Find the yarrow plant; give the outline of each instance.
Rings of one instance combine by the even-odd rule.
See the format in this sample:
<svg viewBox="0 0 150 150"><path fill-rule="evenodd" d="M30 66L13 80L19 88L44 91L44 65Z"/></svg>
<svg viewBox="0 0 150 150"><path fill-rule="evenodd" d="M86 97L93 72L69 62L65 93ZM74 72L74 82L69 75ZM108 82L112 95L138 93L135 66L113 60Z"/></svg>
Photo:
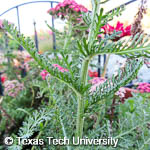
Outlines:
<svg viewBox="0 0 150 150"><path fill-rule="evenodd" d="M19 93L21 91L24 89L24 86L21 82L20 84L18 80L10 80L12 81L7 80L4 84L4 94L15 98Z"/></svg>
<svg viewBox="0 0 150 150"><path fill-rule="evenodd" d="M43 80L47 79L46 78L49 74L46 70L43 70L40 74Z"/></svg>
<svg viewBox="0 0 150 150"><path fill-rule="evenodd" d="M88 12L88 9L86 8L82 5L77 4L74 0L65 0L61 3L57 4L55 8L52 8L47 11L50 14L55 17L57 17L63 19L75 19L75 18L79 21L80 21L82 17L81 16L82 12L86 12L84 13Z"/></svg>
<svg viewBox="0 0 150 150"><path fill-rule="evenodd" d="M0 19L0 29L4 28L3 27L3 20Z"/></svg>
<svg viewBox="0 0 150 150"><path fill-rule="evenodd" d="M112 26L109 24L104 25L101 29L104 31L104 34L112 35L114 31L115 32L121 32L121 33L117 35L114 39L111 40L116 41L117 41L122 38L126 36L130 36L131 34L131 25L129 25L125 27L124 28L124 24L119 22L119 20L116 25L116 27Z"/></svg>
<svg viewBox="0 0 150 150"><path fill-rule="evenodd" d="M59 71L64 72L68 72L69 70L65 68L64 68L57 64L55 64L51 65L55 68L58 68Z"/></svg>
<svg viewBox="0 0 150 150"><path fill-rule="evenodd" d="M3 84L5 82L7 78L5 76L1 76L1 79L0 79Z"/></svg>
<svg viewBox="0 0 150 150"><path fill-rule="evenodd" d="M98 72L94 71L94 72L90 70L88 70L88 73L89 77L98 77Z"/></svg>
<svg viewBox="0 0 150 150"><path fill-rule="evenodd" d="M72 92L71 96L73 100L72 101L68 100L73 108L76 109L74 112L64 113L66 112L61 110L66 106L65 95L63 97L64 107L62 108L59 101L54 102L55 106L56 114L60 115L57 119L61 126L65 138L68 134L66 125L70 124L72 121L64 125L63 119L66 117L71 117L74 113L73 117L77 120L72 123L76 123L76 130L72 129L69 136L75 136L75 139L82 138L88 133L87 129L91 128L87 125L87 121L89 118L89 113L94 109L90 109L96 107L100 110L99 106L100 106L110 97L114 97L115 93L122 87L124 86L136 77L139 70L144 63L143 57L150 58L150 43L146 39L149 37L138 36L138 33L131 42L119 40L114 43L113 39L118 38L117 34L113 32L100 40L96 39L99 34L103 34L98 30L109 22L114 16L118 16L122 11L122 8L114 9L111 14L109 13L104 13L103 8L100 7L101 3L97 0L92 0L93 9L91 14L87 13L83 13L83 19L88 28L89 32L87 38L84 33L80 40L75 40L72 49L67 49L70 43L70 39L72 38L72 34L68 34L64 40L64 46L54 53L57 55L56 59L50 59L49 55L43 54L39 54L30 38L27 38L20 34L17 30L13 25L9 25L5 21L5 28L10 35L20 44L25 48L38 64L40 67L49 73L51 81L55 81L58 80L59 81ZM122 56L128 58L124 67L119 69L117 75L112 76L107 79L103 78L98 78L92 80L93 85L89 83L88 78L88 72L90 63L96 55L113 54ZM60 8L66 12L67 10L70 15L69 10L76 11L68 6L74 2L70 1L65 1L66 3L59 4L55 10L59 12ZM62 91L55 92L56 99L59 99L58 93L65 93L66 92L63 87ZM95 88L92 93L90 90L95 83L99 85ZM100 129L100 121L99 119L96 120L96 124ZM123 25L119 23L119 30L123 30ZM123 35L119 33L120 37L127 34L125 31ZM61 55L62 59L61 60L57 57ZM74 49L76 49L76 53L72 53ZM121 132L120 137L125 134ZM119 92L116 94L122 97ZM69 145L66 149L71 149ZM129 41L133 38L130 36ZM52 95L54 94L50 94L50 100ZM80 149L77 145L77 150ZM51 101L54 101L53 97ZM97 135L95 132L94 136ZM97 116L101 116L101 114ZM49 81L48 86L49 88Z"/></svg>
<svg viewBox="0 0 150 150"><path fill-rule="evenodd" d="M126 88L121 87L115 94L115 95L120 97L121 99L125 97L126 90L124 89Z"/></svg>
<svg viewBox="0 0 150 150"><path fill-rule="evenodd" d="M139 83L139 84L137 88L141 93L150 93L150 84L148 83Z"/></svg>
<svg viewBox="0 0 150 150"><path fill-rule="evenodd" d="M4 20L0 19L0 30L2 30L3 32L4 28ZM9 21L8 24L11 24Z"/></svg>
<svg viewBox="0 0 150 150"><path fill-rule="evenodd" d="M68 72L69 70L65 68L64 68L57 64L53 64L52 66L56 69L57 69L61 72ZM46 78L49 74L46 70L43 70L40 74L43 80L47 79Z"/></svg>

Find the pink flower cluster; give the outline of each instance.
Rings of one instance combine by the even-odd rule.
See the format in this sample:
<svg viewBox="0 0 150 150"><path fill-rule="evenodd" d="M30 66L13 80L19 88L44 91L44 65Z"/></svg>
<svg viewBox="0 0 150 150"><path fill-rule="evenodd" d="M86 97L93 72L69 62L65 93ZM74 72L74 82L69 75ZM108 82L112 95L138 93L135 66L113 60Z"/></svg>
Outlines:
<svg viewBox="0 0 150 150"><path fill-rule="evenodd" d="M20 84L18 80L13 80L9 81L9 80L5 82L4 85L4 94L15 98L18 94L18 93L24 89L24 86L21 82Z"/></svg>
<svg viewBox="0 0 150 150"><path fill-rule="evenodd" d="M131 34L131 25L130 25L126 27L124 27L124 24L119 22L119 20L116 25L116 27L112 26L108 24L107 24L101 28L104 30L104 34L106 34L111 35L114 31L118 32L121 31L122 32L119 36L115 37L116 38L112 40L115 41L117 41L123 37L128 36L132 35ZM99 35L98 35L99 37L101 36Z"/></svg>
<svg viewBox="0 0 150 150"><path fill-rule="evenodd" d="M0 20L0 29L3 28L3 20Z"/></svg>
<svg viewBox="0 0 150 150"><path fill-rule="evenodd" d="M43 80L47 79L46 78L49 74L46 70L43 70L40 74Z"/></svg>
<svg viewBox="0 0 150 150"><path fill-rule="evenodd" d="M86 12L84 13L88 12L88 9L86 8L82 5L77 4L74 0L65 0L61 3L57 4L55 8L52 8L47 11L49 13L54 16L59 17L62 19L67 18L71 15L69 14L75 14L76 18L77 18L80 19L80 17L78 18L78 16L82 15L81 14L82 12Z"/></svg>
<svg viewBox="0 0 150 150"><path fill-rule="evenodd" d="M141 93L150 93L150 84L148 83L139 83L139 84L137 88Z"/></svg>
<svg viewBox="0 0 150 150"><path fill-rule="evenodd" d="M58 68L59 71L64 72L68 72L69 70L65 68L64 68L57 64L55 64L51 65L55 68Z"/></svg>
<svg viewBox="0 0 150 150"><path fill-rule="evenodd" d="M124 89L126 88L121 87L115 94L115 95L120 97L121 99L125 97L126 90Z"/></svg>
<svg viewBox="0 0 150 150"><path fill-rule="evenodd" d="M64 68L57 64L55 64L51 65L55 68L58 68L59 71L64 72L68 72L69 70L65 68ZM47 79L46 78L49 74L46 70L43 70L40 74L43 80Z"/></svg>

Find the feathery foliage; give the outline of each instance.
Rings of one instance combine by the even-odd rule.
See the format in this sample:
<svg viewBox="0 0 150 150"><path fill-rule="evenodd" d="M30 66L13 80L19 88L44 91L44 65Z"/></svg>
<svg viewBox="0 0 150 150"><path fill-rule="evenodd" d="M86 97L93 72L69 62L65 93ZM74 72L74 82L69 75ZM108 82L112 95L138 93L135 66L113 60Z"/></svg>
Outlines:
<svg viewBox="0 0 150 150"><path fill-rule="evenodd" d="M114 16L120 15L124 8L122 7L113 10L112 13L108 13L104 14L98 0L93 0L93 9L92 14L88 13L83 15L83 19L86 25L85 29L89 28L88 39L84 34L80 41L76 40L77 45L76 46L79 53L79 57L83 59L78 63L81 66L79 67L73 65L74 61L72 59L73 55L72 51L67 49L70 42L68 38L72 35L70 31L66 37L64 46L61 52L55 53L56 54L55 58L51 58L46 53L42 55L38 53L33 42L32 42L30 38L25 38L24 35L20 34L14 26L10 25L6 22L4 24L5 28L10 35L21 45L26 49L38 64L43 69L47 70L51 76L65 84L68 88L72 90L75 94L75 99L74 94L71 98L73 107L74 108L69 109L77 112L76 123L76 132L72 131L70 134L81 138L84 134L84 130L85 110L86 100L88 100L89 104L87 108L96 103L109 96L114 94L120 87L124 86L137 76L137 74L143 63L143 57L150 58L150 43L148 43L148 38L138 34L132 40L132 36L128 41L120 40L116 42L110 41L118 36L121 32L115 32L111 35L109 35L98 41L97 36L103 32L99 31L101 27L108 23L108 21L112 20ZM114 54L123 56L128 58L125 67L118 70L118 75L113 77L109 79L97 88L95 92L91 93L90 94L89 89L91 86L88 82L87 77L89 64L93 57L100 54L100 55L107 54ZM44 111L40 113L28 118L29 120L23 124L24 127L20 129L20 136L27 138L31 136L37 130L36 126L40 123L50 118L46 115ZM54 99L58 122L58 126L62 128L61 133L62 131L64 135L68 135L67 128L64 123L63 119L67 121L67 117L71 120L68 115L64 117L60 115L62 111L61 106L64 106L64 103L57 103L58 101ZM55 68L52 64L58 64L68 69L68 72L62 72ZM53 29L53 31L59 33L57 30ZM58 54L62 57L60 61ZM67 107L65 113L69 112ZM63 101L65 96L61 96ZM66 92L62 90L64 93ZM68 100L66 103L68 104Z"/></svg>

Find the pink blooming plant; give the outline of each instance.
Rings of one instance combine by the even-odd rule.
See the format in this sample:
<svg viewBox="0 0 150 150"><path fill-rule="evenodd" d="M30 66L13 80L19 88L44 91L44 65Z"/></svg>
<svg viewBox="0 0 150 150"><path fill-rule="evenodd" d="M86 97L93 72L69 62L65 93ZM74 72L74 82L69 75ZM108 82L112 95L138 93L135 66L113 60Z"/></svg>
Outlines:
<svg viewBox="0 0 150 150"><path fill-rule="evenodd" d="M55 68L57 68L59 71L64 72L68 72L69 70L65 68L64 68L57 64L55 64L51 65ZM46 78L49 74L46 70L43 70L40 74L43 80L47 79Z"/></svg>
<svg viewBox="0 0 150 150"><path fill-rule="evenodd" d="M8 78L6 76L2 76L0 79L3 84L6 80Z"/></svg>
<svg viewBox="0 0 150 150"><path fill-rule="evenodd" d="M0 29L3 28L3 20L0 20Z"/></svg>
<svg viewBox="0 0 150 150"><path fill-rule="evenodd" d="M46 78L49 74L46 70L43 70L40 74L43 80L47 79Z"/></svg>
<svg viewBox="0 0 150 150"><path fill-rule="evenodd" d="M50 30L48 31L49 35L52 35L54 33Z"/></svg>
<svg viewBox="0 0 150 150"><path fill-rule="evenodd" d="M122 33L116 37L115 36L115 40L114 38L113 41L117 41L123 37L128 36L132 35L131 34L131 25L130 25L126 27L125 28L122 22L121 24L118 20L116 27L112 26L108 24L106 24L106 25L102 27L102 29L104 32L104 34L108 34L109 35L113 34L114 31L118 32L121 31Z"/></svg>
<svg viewBox="0 0 150 150"><path fill-rule="evenodd" d="M115 94L115 95L120 97L121 99L125 97L126 92L125 88L121 87Z"/></svg>
<svg viewBox="0 0 150 150"><path fill-rule="evenodd" d="M94 71L93 73L91 70L88 70L88 73L89 77L98 77L98 72Z"/></svg>
<svg viewBox="0 0 150 150"><path fill-rule="evenodd" d="M7 80L4 84L4 94L15 98L19 93L21 91L24 89L24 86L21 82L20 84L18 80L10 80L12 81Z"/></svg>
<svg viewBox="0 0 150 150"><path fill-rule="evenodd" d="M55 68L58 68L59 71L64 72L68 72L69 70L65 68L64 68L57 64L55 64L51 65Z"/></svg>
<svg viewBox="0 0 150 150"><path fill-rule="evenodd" d="M53 16L58 17L60 17L62 19L68 19L68 18L70 19L71 14L73 17L73 14L75 18L78 18L78 22L80 17L81 19L81 16L82 12L86 12L84 13L88 12L88 9L86 8L82 5L77 4L74 0L64 0L64 1L57 4L55 8L52 8L47 11L47 12Z"/></svg>
<svg viewBox="0 0 150 150"><path fill-rule="evenodd" d="M139 84L137 88L141 93L150 93L150 84L148 83L139 83Z"/></svg>
<svg viewBox="0 0 150 150"><path fill-rule="evenodd" d="M1 20L0 18L0 29L3 29L3 24L4 20ZM9 21L8 24L11 24Z"/></svg>

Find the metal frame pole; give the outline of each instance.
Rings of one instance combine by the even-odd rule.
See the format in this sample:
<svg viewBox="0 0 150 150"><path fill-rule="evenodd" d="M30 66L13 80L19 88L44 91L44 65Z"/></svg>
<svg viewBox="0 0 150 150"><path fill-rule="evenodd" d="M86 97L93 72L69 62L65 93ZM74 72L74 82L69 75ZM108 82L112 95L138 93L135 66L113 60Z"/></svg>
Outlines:
<svg viewBox="0 0 150 150"><path fill-rule="evenodd" d="M37 51L39 51L38 41L38 37L36 29L36 22L35 21L33 22L34 28L34 32L35 36L34 34L35 44Z"/></svg>
<svg viewBox="0 0 150 150"><path fill-rule="evenodd" d="M100 77L101 73L101 55L98 55L98 77Z"/></svg>
<svg viewBox="0 0 150 150"><path fill-rule="evenodd" d="M18 6L16 6L17 16L18 29L20 33L20 23L19 10ZM19 46L19 50L22 51L23 51L23 48L20 44Z"/></svg>
<svg viewBox="0 0 150 150"><path fill-rule="evenodd" d="M19 32L20 32L20 19L19 14L19 10L18 6L16 6L17 16L17 20Z"/></svg>
<svg viewBox="0 0 150 150"><path fill-rule="evenodd" d="M56 49L56 37L54 31L52 35L53 35L53 49ZM52 27L55 28L53 15L52 17L52 21L51 19L52 23ZM52 9L53 7L53 2L50 2L51 6Z"/></svg>

